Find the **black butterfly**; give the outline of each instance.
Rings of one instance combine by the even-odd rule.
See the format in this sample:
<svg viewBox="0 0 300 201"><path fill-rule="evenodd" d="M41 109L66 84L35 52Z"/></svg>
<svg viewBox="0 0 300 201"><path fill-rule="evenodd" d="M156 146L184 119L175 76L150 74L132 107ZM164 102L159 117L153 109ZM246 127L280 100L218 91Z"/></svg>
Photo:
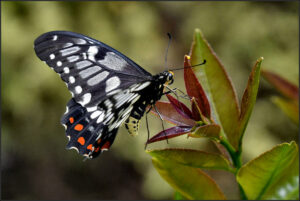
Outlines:
<svg viewBox="0 0 300 201"><path fill-rule="evenodd" d="M66 148L75 149L82 155L88 158L94 158L100 154L103 150L108 150L115 138L118 129L124 121L129 133L133 134L137 133L139 121L143 115L148 105L152 106L160 99L163 94L164 86L173 82L173 73L169 70L153 76L131 60L116 50L99 41L83 35L67 31L54 31L43 34L34 41L34 48L37 55L41 60L46 62L52 69L60 75L61 79L65 82L73 97L67 104L67 108L65 113L61 119L61 123L66 127L66 134L69 140Z"/></svg>

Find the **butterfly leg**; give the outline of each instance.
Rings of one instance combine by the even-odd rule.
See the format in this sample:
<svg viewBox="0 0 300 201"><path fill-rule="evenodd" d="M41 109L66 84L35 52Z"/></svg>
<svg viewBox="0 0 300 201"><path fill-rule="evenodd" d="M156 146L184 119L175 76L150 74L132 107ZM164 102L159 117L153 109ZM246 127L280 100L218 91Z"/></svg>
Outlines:
<svg viewBox="0 0 300 201"><path fill-rule="evenodd" d="M174 88L174 90L177 90L184 95L180 96L181 97L187 99L189 99L190 101L191 97L190 96L186 94L181 90L177 88Z"/></svg>
<svg viewBox="0 0 300 201"><path fill-rule="evenodd" d="M164 124L163 123L163 119L156 106L154 104L153 106L156 112L159 116L161 120L161 124L163 129L164 135L165 133L167 143L168 143L168 139L166 134L165 131Z"/></svg>
<svg viewBox="0 0 300 201"><path fill-rule="evenodd" d="M146 147L147 147L150 135L149 125L148 122L148 118L147 114L151 111L152 107L151 105L150 107L146 113L146 120L147 134L147 140L145 144L145 148L144 148L146 151Z"/></svg>
<svg viewBox="0 0 300 201"><path fill-rule="evenodd" d="M166 87L170 90L169 91L165 93L167 94L171 92L174 93L176 97L179 97L190 100L192 98L186 94L181 90L177 88L172 89L167 86ZM180 96L177 94L177 90L178 91L184 95Z"/></svg>
<svg viewBox="0 0 300 201"><path fill-rule="evenodd" d="M174 93L174 95L175 95L178 102L179 102L179 97L180 97L182 96L178 96L177 92L175 91L177 90L184 94L185 93L180 90L176 88L172 89L167 86L167 88L170 90L167 92L171 93L170 92ZM181 104L180 103L180 108L183 112L184 110ZM189 97L190 96L186 95L187 96ZM190 97L189 100L191 100Z"/></svg>

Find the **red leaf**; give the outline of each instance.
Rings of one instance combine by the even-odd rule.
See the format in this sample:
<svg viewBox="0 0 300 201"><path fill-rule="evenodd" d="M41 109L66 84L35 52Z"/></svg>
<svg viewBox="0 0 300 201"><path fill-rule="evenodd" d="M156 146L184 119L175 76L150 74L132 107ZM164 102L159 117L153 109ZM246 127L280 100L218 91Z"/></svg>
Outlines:
<svg viewBox="0 0 300 201"><path fill-rule="evenodd" d="M171 104L171 103L163 101L157 101L155 105L158 111L161 115L163 119L175 125L184 126L191 126L195 125L195 121L191 119L182 118L182 117L174 108ZM158 115L155 110L156 109L152 108L151 111L153 114Z"/></svg>
<svg viewBox="0 0 300 201"><path fill-rule="evenodd" d="M188 107L184 104L173 97L170 95L168 94L166 95L172 105L176 111L184 117L189 119L193 119L193 117L192 113Z"/></svg>
<svg viewBox="0 0 300 201"><path fill-rule="evenodd" d="M193 119L197 121L201 120L201 116L200 111L199 111L197 106L195 102L196 101L191 100L192 109Z"/></svg>
<svg viewBox="0 0 300 201"><path fill-rule="evenodd" d="M156 135L148 140L147 143L148 144L158 141L160 141L172 138L188 133L193 128L190 126L175 126L177 127L172 127L163 131L160 132Z"/></svg>
<svg viewBox="0 0 300 201"><path fill-rule="evenodd" d="M191 65L188 56L185 56L184 61L184 78L187 94L191 97L195 97L197 103L203 115L209 118L210 118L211 113L210 109L210 105L207 98L205 93L202 87L192 69L193 68L190 68ZM196 113L196 111L193 112Z"/></svg>
<svg viewBox="0 0 300 201"><path fill-rule="evenodd" d="M264 78L269 82L280 92L284 95L289 98L298 100L299 94L299 89L297 86L290 82L278 75L274 73L264 70L262 71L261 71Z"/></svg>

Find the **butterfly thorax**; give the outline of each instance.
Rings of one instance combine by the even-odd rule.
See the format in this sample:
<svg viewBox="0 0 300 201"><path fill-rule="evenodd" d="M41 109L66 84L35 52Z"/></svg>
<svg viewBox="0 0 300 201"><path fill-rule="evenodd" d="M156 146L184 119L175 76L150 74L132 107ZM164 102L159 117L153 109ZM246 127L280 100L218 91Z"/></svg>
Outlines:
<svg viewBox="0 0 300 201"><path fill-rule="evenodd" d="M137 106L141 100L146 106L149 105L154 105L156 101L160 100L160 99L163 94L163 93L165 86L173 83L173 73L170 71L165 71L163 72L153 76L153 80L152 80L150 85L140 91L141 95L141 97L140 101L137 102Z"/></svg>
<svg viewBox="0 0 300 201"><path fill-rule="evenodd" d="M152 106L160 99L164 92L165 85L172 84L173 82L173 73L168 71L166 71L153 76L153 79L148 86L144 88L139 91L139 94L141 98L135 103L134 103L132 111L129 117L125 122L125 126L131 135L136 135L138 131L139 125L139 121L145 113L147 106ZM145 85L145 83L141 83L141 86Z"/></svg>

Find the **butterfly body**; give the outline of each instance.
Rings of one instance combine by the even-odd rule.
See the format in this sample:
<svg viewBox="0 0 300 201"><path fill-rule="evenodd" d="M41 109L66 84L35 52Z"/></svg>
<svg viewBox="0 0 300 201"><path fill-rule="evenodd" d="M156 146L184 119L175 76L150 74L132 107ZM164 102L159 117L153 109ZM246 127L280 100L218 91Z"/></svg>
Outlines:
<svg viewBox="0 0 300 201"><path fill-rule="evenodd" d="M37 55L41 60L46 62L54 71L58 73L67 86L72 95L72 99L67 103L67 110L61 119L61 123L66 127L66 134L69 140L66 148L75 149L81 154L89 158L94 158L100 154L103 150L107 150L112 145L120 125L126 121L125 125L130 133L136 133L138 128L138 124L148 105L153 105L163 96L164 85L173 83L173 74L168 71L163 72L153 76L131 60L116 50L99 41L83 35L71 32L61 31L55 31L43 34L35 40L35 51Z"/></svg>

